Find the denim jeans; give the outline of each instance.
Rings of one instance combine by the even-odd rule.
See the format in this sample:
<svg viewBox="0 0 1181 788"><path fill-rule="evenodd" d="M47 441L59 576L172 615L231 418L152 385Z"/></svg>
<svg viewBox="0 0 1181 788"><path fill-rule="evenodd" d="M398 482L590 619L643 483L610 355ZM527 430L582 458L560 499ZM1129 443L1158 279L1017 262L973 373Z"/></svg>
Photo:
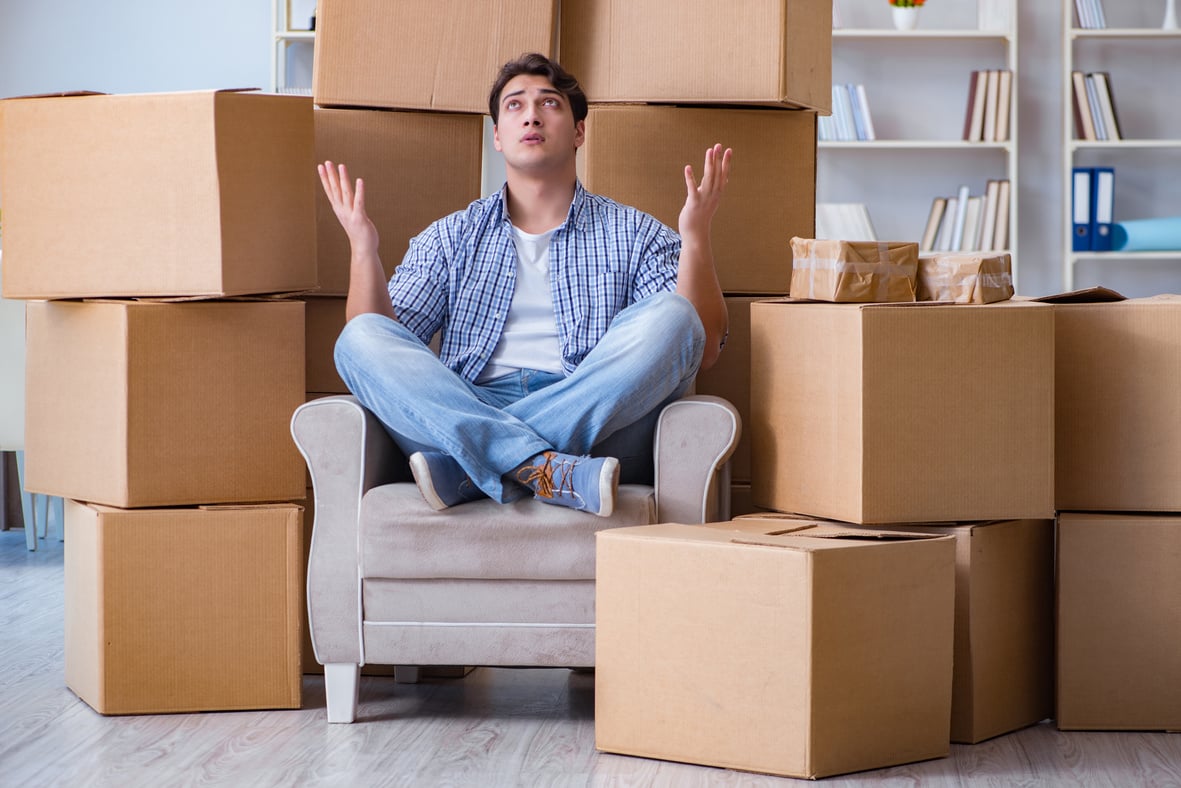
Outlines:
<svg viewBox="0 0 1181 788"><path fill-rule="evenodd" d="M526 495L526 489L501 477L544 450L619 458L622 482L650 480L653 433L661 407L687 393L701 361L705 333L692 304L679 295L665 292L631 305L617 315L604 336L570 376L526 369L479 385L466 381L448 368L413 333L394 320L375 314L361 314L348 322L335 345L335 365L352 394L380 420L405 454L426 450L442 451L454 458L488 497L504 502Z"/></svg>

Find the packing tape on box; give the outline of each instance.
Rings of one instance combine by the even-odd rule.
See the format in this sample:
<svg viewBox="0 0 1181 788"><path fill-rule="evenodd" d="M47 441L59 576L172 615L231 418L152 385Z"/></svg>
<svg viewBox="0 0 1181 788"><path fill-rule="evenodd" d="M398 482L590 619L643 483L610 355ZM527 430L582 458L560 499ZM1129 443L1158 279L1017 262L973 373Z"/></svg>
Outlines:
<svg viewBox="0 0 1181 788"><path fill-rule="evenodd" d="M950 271L942 272L926 273L924 279L933 301L956 300L957 294L962 292L973 293L979 288L994 290L1013 290L1012 275L1008 272L981 273L977 272L962 274Z"/></svg>

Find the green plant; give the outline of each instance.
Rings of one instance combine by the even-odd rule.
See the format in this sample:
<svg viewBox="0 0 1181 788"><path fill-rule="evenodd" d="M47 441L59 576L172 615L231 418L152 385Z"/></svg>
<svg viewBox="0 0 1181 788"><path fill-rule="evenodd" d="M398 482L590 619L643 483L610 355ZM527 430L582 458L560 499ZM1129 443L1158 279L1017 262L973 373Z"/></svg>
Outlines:
<svg viewBox="0 0 1181 788"><path fill-rule="evenodd" d="M924 4L926 0L888 0L891 6L900 7L920 7Z"/></svg>

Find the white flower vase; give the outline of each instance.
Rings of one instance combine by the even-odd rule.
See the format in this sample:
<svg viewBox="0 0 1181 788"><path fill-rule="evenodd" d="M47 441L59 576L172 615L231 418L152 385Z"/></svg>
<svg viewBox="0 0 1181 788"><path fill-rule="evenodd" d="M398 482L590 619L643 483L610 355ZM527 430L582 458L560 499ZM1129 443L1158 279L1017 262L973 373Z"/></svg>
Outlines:
<svg viewBox="0 0 1181 788"><path fill-rule="evenodd" d="M1162 29L1169 30L1174 30L1178 29L1178 23L1175 6L1175 0L1167 0L1165 17L1162 25Z"/></svg>
<svg viewBox="0 0 1181 788"><path fill-rule="evenodd" d="M920 8L914 6L908 7L892 6L893 24L896 29L905 31L915 29L917 25ZM1169 0L1170 3L1174 0Z"/></svg>

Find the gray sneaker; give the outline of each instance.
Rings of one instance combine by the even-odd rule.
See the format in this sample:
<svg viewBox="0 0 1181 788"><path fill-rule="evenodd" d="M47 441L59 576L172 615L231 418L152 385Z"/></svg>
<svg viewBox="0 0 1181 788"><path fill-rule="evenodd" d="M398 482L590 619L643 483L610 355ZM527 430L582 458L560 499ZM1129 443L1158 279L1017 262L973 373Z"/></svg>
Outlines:
<svg viewBox="0 0 1181 788"><path fill-rule="evenodd" d="M515 473L515 479L533 491L535 499L548 503L560 505L606 517L612 515L618 487L619 465L617 458L566 455L553 451L546 451L519 467Z"/></svg>
<svg viewBox="0 0 1181 788"><path fill-rule="evenodd" d="M458 463L451 457L441 452L415 452L410 456L409 463L415 481L426 502L436 511L441 511L456 505L473 501L488 496L478 488Z"/></svg>

